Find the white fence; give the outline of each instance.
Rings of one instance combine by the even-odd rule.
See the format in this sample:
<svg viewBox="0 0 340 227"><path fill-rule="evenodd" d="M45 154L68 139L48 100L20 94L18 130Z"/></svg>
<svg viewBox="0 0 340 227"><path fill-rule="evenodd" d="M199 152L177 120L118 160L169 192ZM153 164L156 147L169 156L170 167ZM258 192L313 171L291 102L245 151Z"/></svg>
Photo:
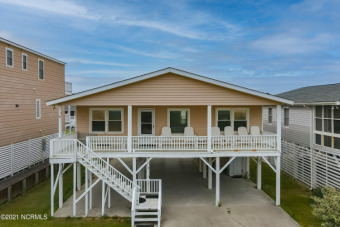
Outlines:
<svg viewBox="0 0 340 227"><path fill-rule="evenodd" d="M46 136L28 140L21 142L1 147L0 148L0 179L10 176L22 170L30 167L49 158L50 139L56 138L58 134L52 134Z"/></svg>
<svg viewBox="0 0 340 227"><path fill-rule="evenodd" d="M281 166L282 170L294 178L299 180L312 188L315 188L327 186L331 186L340 189L340 151L333 149L315 145L313 151L308 148L300 146L290 142L286 141L282 141L282 151Z"/></svg>

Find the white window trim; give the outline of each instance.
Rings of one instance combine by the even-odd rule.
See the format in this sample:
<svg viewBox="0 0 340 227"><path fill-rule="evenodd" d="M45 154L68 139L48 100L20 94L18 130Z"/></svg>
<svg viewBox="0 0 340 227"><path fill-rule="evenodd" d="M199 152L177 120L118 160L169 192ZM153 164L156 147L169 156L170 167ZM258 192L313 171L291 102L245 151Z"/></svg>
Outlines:
<svg viewBox="0 0 340 227"><path fill-rule="evenodd" d="M167 126L170 127L170 111L186 111L188 112L187 127L190 127L190 108L168 108L167 111ZM184 135L184 133L171 133L174 135Z"/></svg>
<svg viewBox="0 0 340 227"><path fill-rule="evenodd" d="M289 128L290 122L290 111L288 107L284 107L283 110L283 127L288 128ZM287 116L288 120L288 125L285 125L285 121L286 117L285 116L285 112L286 108L288 111L288 118Z"/></svg>
<svg viewBox="0 0 340 227"><path fill-rule="evenodd" d="M249 108L237 108L217 107L219 108L215 108L215 126L218 127L218 111L221 110L229 110L230 112L230 117L231 125L230 125L234 130L234 112L240 110L246 110L246 113L247 129L249 133L250 123L250 119L249 115L250 113ZM223 135L224 133L224 131L220 131L222 132Z"/></svg>
<svg viewBox="0 0 340 227"><path fill-rule="evenodd" d="M316 105L314 109L313 108L314 114L313 125L315 125L313 128L313 141L315 145L316 143L315 134L321 135L321 145L317 144L317 145L325 147L334 149L338 150L340 149L334 148L334 138L340 138L340 134L338 134L334 133L334 119L335 121L334 114L334 110L332 110L331 114L331 118L325 118L324 113L324 105L322 105L322 113L321 117L316 117ZM332 132L325 132L324 129L324 119L330 119L332 123L332 128L331 126ZM324 136L327 136L332 137L332 146L330 147L324 145ZM321 119L322 125L322 131L320 131L316 130L316 119Z"/></svg>
<svg viewBox="0 0 340 227"><path fill-rule="evenodd" d="M152 135L149 136L154 136L155 134L155 126L156 128L155 124L156 120L155 119L155 108L138 108L138 136L148 136L146 135L142 135L141 132L141 112L144 111L152 111L152 116L153 120L152 125Z"/></svg>
<svg viewBox="0 0 340 227"><path fill-rule="evenodd" d="M267 120L269 125L272 125L273 123L273 108L272 107L268 107L268 117ZM271 116L271 122L269 121L269 117ZM269 114L270 111L269 110L271 109L271 115Z"/></svg>
<svg viewBox="0 0 340 227"><path fill-rule="evenodd" d="M23 53L22 54L22 70L24 71L28 71L28 58L27 54ZM26 56L26 69L24 69L24 64L23 57Z"/></svg>
<svg viewBox="0 0 340 227"><path fill-rule="evenodd" d="M124 108L108 108L106 111L107 118L106 125L106 130L107 134L124 134ZM108 125L109 121L109 111L117 111L117 110L121 111L121 131L111 131L107 130L109 129Z"/></svg>
<svg viewBox="0 0 340 227"><path fill-rule="evenodd" d="M233 115L232 108L215 108L215 127L218 127L218 111L230 111L230 125L233 129ZM221 131L224 135L224 131L225 130Z"/></svg>
<svg viewBox="0 0 340 227"><path fill-rule="evenodd" d="M41 114L42 116L41 109L41 100L40 99L36 99L35 104L35 111L36 119L41 119ZM38 105L39 111L39 116L37 116L37 103L39 100L39 107Z"/></svg>
<svg viewBox="0 0 340 227"><path fill-rule="evenodd" d="M42 59L38 59L38 79L40 80L44 80L45 76L45 67L44 60ZM43 63L43 79L40 79L39 73L40 75L39 66L39 62L42 61Z"/></svg>
<svg viewBox="0 0 340 227"><path fill-rule="evenodd" d="M124 108L90 108L89 111L89 131L90 133L103 134L124 134ZM92 131L92 111L94 110L104 110L105 112L105 130L104 132L98 131ZM110 131L108 131L109 113L110 110L119 110L121 111L121 115L122 119L121 118L122 124L122 130L118 132Z"/></svg>
<svg viewBox="0 0 340 227"><path fill-rule="evenodd" d="M13 49L6 47L5 50L6 54L5 52L6 58L5 59L6 67L8 67L13 68L14 66L14 53ZM12 65L8 65L7 62L7 50L10 50L12 53Z"/></svg>

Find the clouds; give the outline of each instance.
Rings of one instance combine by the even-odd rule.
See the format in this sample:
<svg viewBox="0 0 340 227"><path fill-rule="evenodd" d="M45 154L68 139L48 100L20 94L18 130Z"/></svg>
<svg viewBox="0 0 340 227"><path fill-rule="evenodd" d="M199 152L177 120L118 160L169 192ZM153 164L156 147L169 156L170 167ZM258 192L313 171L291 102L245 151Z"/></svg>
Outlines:
<svg viewBox="0 0 340 227"><path fill-rule="evenodd" d="M29 0L31 1L23 0L0 0L0 3L16 5L17 6L24 7L28 7L37 10L64 15L83 18L94 20L97 20L101 17L99 15L95 15L88 12L88 9L82 6L76 4L70 1L64 1L42 0Z"/></svg>
<svg viewBox="0 0 340 227"><path fill-rule="evenodd" d="M0 0L0 13L5 20L0 21L0 36L7 38L67 62L66 71L66 79L74 82L73 88L77 91L121 79L149 72L170 66L267 92L277 93L294 88L314 84L339 82L336 75L340 75L340 47L339 43L340 29L339 19L340 2L332 0L280 1L185 1L150 1L146 3L138 1L99 1L90 0L84 1L72 0L52 1L34 0L30 1L16 0Z"/></svg>
<svg viewBox="0 0 340 227"><path fill-rule="evenodd" d="M328 34L318 34L311 37L302 34L296 33L290 32L292 33L284 33L271 35L262 37L256 40L250 44L250 47L254 49L277 55L292 55L309 54L318 51L323 50L333 39L332 35Z"/></svg>

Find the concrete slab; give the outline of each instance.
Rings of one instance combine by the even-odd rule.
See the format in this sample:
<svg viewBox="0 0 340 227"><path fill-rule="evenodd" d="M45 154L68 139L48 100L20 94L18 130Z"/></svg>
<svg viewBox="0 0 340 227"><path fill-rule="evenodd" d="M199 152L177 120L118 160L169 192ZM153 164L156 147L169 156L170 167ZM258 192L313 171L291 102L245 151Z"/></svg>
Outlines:
<svg viewBox="0 0 340 227"><path fill-rule="evenodd" d="M153 159L151 162L151 178L158 179L162 179L163 196L162 217L162 226L271 226L299 226L290 216L279 207L275 206L275 202L267 195L263 191L255 189L255 184L249 180L237 178L230 178L225 174L221 174L221 207L215 207L215 188L209 190L207 186L207 179L203 179L202 173L199 173L198 168L194 163L193 159ZM105 208L105 215L110 216L130 216L130 209L131 205L128 201L112 190L111 199L111 208ZM101 216L101 182L93 188L93 208L89 212L89 216ZM72 197L65 202L63 208L59 209L55 214L56 217L63 217L72 216ZM77 216L84 216L84 198L77 204ZM112 161L113 166L128 176L130 176L121 164L116 161ZM83 191L78 191L78 197ZM213 183L215 178L213 173Z"/></svg>

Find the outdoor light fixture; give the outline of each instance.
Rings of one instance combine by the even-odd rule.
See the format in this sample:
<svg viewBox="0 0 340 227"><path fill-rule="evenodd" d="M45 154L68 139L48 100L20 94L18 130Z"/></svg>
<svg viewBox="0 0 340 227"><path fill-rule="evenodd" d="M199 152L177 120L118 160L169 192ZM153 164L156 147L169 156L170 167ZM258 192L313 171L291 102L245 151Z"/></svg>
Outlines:
<svg viewBox="0 0 340 227"><path fill-rule="evenodd" d="M17 107L19 107L19 104L14 105Z"/></svg>

